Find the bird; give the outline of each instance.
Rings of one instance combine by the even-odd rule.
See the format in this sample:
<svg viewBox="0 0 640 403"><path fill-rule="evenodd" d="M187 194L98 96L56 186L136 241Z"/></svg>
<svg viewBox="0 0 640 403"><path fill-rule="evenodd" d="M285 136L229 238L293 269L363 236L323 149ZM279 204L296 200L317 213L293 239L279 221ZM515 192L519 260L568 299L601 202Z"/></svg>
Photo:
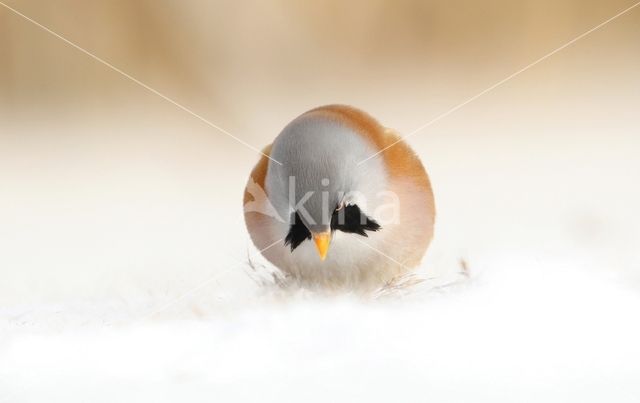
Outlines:
<svg viewBox="0 0 640 403"><path fill-rule="evenodd" d="M271 144L265 147L246 184L243 201L245 223L252 242L265 258L282 272L286 284L316 290L373 291L413 272L420 263L433 237L435 220L435 203L430 179L419 157L395 130L386 128L364 111L348 105L326 105L309 110L288 123Z"/></svg>

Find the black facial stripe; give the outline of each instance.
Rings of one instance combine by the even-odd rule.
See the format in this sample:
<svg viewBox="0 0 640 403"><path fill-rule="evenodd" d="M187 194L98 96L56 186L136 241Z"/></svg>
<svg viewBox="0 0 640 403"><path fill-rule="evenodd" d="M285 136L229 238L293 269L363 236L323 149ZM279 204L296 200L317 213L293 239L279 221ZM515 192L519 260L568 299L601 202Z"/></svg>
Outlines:
<svg viewBox="0 0 640 403"><path fill-rule="evenodd" d="M377 222L364 214L357 205L346 205L342 209L334 211L331 221L331 230L333 231L338 230L347 233L355 233L364 236L368 236L365 231L378 231L381 227Z"/></svg>
<svg viewBox="0 0 640 403"><path fill-rule="evenodd" d="M303 223L299 216L296 211L296 213L292 214L292 223L289 231L285 239L285 245L291 245L291 252L300 245L304 241L312 238L311 233Z"/></svg>
<svg viewBox="0 0 640 403"><path fill-rule="evenodd" d="M382 228L376 221L362 213L360 209L357 205L349 205L333 212L331 220L331 230L334 231L338 230L347 233L354 233L363 236L368 236L366 231L377 231ZM304 241L312 238L311 233L303 223L296 211L292 216L292 223L285 239L285 245L290 245L292 252Z"/></svg>

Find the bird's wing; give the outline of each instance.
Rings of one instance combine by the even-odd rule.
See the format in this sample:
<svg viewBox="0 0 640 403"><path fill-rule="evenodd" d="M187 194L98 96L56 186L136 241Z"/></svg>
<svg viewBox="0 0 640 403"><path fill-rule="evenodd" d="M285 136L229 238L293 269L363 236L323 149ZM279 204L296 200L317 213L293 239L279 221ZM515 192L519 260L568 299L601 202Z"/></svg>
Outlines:
<svg viewBox="0 0 640 403"><path fill-rule="evenodd" d="M256 193L251 191L251 186L256 186L263 190L264 194L266 194L265 185L266 176L268 169L269 162L268 155L269 157L272 146L273 145L269 145L262 150L262 154L260 159L252 171L246 188L245 189L243 201L243 206L255 200L255 196L251 193Z"/></svg>

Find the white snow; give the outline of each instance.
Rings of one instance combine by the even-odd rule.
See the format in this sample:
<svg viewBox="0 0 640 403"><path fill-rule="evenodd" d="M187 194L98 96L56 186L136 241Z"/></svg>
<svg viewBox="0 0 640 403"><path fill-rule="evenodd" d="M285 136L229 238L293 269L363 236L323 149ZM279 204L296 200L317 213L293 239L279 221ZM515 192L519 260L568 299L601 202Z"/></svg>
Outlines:
<svg viewBox="0 0 640 403"><path fill-rule="evenodd" d="M635 402L640 394L640 323L636 320L640 307L640 295L616 279L586 268L576 269L573 260L551 262L515 253L474 274L470 279L440 288L427 281L406 296L369 300L341 297L326 298L302 293L284 299L263 295L225 309L211 309L195 319L193 311L184 308L167 317L142 318L131 314L132 307L78 304L41 312L3 312L5 332L0 358L0 395L6 402L221 401L417 401L602 401Z"/></svg>

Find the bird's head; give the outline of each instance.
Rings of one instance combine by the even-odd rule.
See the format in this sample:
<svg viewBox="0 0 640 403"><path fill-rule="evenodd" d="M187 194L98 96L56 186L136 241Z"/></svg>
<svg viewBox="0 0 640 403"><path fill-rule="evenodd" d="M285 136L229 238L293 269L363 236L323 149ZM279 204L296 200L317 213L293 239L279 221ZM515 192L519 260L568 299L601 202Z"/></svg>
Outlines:
<svg viewBox="0 0 640 403"><path fill-rule="evenodd" d="M275 141L272 150L272 156L283 164L270 164L267 179L267 186L271 201L282 216L289 218L285 243L290 246L292 252L305 242L312 240L322 261L328 256L334 232L339 231L357 236L366 236L369 231L379 231L381 227L368 209L377 193L386 187L386 173L380 161L372 161L360 167L358 163L376 151L362 136L339 124L310 118L299 118L284 129Z"/></svg>

